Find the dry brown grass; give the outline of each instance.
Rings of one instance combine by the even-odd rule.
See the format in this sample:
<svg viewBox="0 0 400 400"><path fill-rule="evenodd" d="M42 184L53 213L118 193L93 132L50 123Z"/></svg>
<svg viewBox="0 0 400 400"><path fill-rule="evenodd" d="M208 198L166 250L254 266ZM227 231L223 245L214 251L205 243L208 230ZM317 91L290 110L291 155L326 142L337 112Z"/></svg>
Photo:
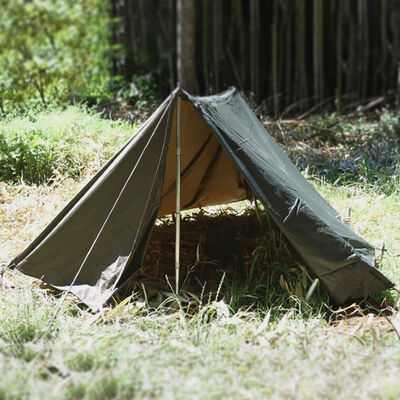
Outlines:
<svg viewBox="0 0 400 400"><path fill-rule="evenodd" d="M335 399L339 398L370 399L396 399L400 393L400 354L396 333L400 328L400 317L396 314L390 316L390 322L383 316L379 317L369 314L348 318L339 313L334 327L318 315L306 316L294 308L288 312L276 312L277 306L266 312L232 312L224 301L206 300L197 313L185 314L183 309L173 313L146 308L141 300L136 298L113 313L94 318L87 310L77 308L73 301L68 301L61 310L47 339L41 338L60 300L18 273L6 271L8 285L0 290L0 398L10 399L43 398L55 399L130 398L214 398L251 399L258 398ZM61 181L53 187L34 187L0 184L0 213L2 256L7 261L31 241L35 236L79 188L80 184L69 181ZM219 257L211 252L208 260L204 260L207 239L195 229L190 228L197 218L205 228L218 221L203 215L187 219L187 260L197 263L197 247L200 242L200 261L216 261ZM242 246L244 261L257 241L239 235L235 241ZM398 218L398 211L391 201L382 211L383 222ZM354 218L368 211L371 201L359 202ZM171 233L171 226L166 224L154 238L160 240ZM171 258L156 246L152 250L156 259ZM325 187L327 197L336 198L338 191L334 188ZM356 192L354 199L375 197L370 193ZM223 213L222 218L224 227L233 216ZM246 223L250 228L255 215L249 215ZM397 244L398 234L393 229L393 241ZM236 235L234 228L229 234Z"/></svg>
<svg viewBox="0 0 400 400"><path fill-rule="evenodd" d="M19 252L23 250L35 237L55 216L66 202L71 199L80 185L71 179L57 181L53 186L29 186L22 183L18 185L14 185L0 182L0 241L2 244L0 258L3 262L12 258Z"/></svg>

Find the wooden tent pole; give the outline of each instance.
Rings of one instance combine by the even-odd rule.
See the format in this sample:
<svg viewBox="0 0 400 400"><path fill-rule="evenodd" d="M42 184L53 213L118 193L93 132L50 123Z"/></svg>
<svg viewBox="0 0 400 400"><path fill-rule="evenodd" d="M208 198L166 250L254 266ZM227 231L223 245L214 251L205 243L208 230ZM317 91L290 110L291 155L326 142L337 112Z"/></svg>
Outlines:
<svg viewBox="0 0 400 400"><path fill-rule="evenodd" d="M177 119L176 142L176 231L175 254L175 268L176 290L176 295L179 291L180 261L180 231L181 197L181 183L180 179L181 165L181 99L178 94L177 101Z"/></svg>

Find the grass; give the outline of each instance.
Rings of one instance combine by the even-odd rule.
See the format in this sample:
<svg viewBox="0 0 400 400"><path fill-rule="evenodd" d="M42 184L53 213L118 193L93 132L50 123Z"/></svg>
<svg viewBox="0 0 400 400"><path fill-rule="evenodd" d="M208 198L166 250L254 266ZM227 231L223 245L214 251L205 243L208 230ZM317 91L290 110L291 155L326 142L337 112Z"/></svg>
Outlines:
<svg viewBox="0 0 400 400"><path fill-rule="evenodd" d="M0 332L0 398L67 398L71 399L186 398L259 398L269 396L277 398L396 398L400 389L398 385L400 350L396 336L387 326L377 328L375 319L361 321L355 326L345 322L333 328L326 320L316 317L305 319L294 313L289 312L277 319L251 312L230 313L223 305L214 303L191 318L179 312L166 314L163 310L149 310L140 305L114 318L103 318L93 322L93 316L84 310L77 309L73 302L62 309L47 339L41 337L59 300L51 297L34 285L18 281L22 289L8 289L3 294L0 316L1 327ZM395 317L392 322L400 327Z"/></svg>
<svg viewBox="0 0 400 400"><path fill-rule="evenodd" d="M241 286L225 282L230 291L230 305L222 288L217 301L205 299L198 312L188 315L181 311L172 311L165 308L148 309L140 299L134 299L116 312L97 317L78 307L71 297L64 305L50 332L42 337L60 300L39 287L34 281L17 273L7 271L5 277L9 287L1 289L0 318L0 399L38 398L55 399L195 398L304 398L308 399L365 398L396 399L400 393L400 349L396 334L385 318L359 313L357 318L344 319L337 324L330 323L327 310L308 312L300 307L303 303L290 296L270 307L247 311L243 307L252 295ZM399 195L380 195L361 187L339 186L313 179L317 189L345 216L351 204L353 210L351 223L354 229L379 246L383 234L387 238L386 245L388 250L383 259L382 270L396 281L400 282L397 266L400 249L400 234L396 223L399 219ZM0 210L2 235L12 232L5 244L10 256L26 245L56 211L60 203L67 200L81 184L71 182L67 191L62 183L53 188L2 184L3 201ZM396 313L389 317L396 328L400 331L400 316ZM11 215L19 209L21 214L14 220ZM337 314L330 314L330 319L335 321Z"/></svg>
<svg viewBox="0 0 400 400"><path fill-rule="evenodd" d="M112 311L108 307L103 314L93 315L69 296L49 331L49 323L61 299L40 288L37 282L16 272L6 270L0 294L0 399L150 399L163 398L186 399L247 399L262 398L331 399L343 398L362 399L396 399L400 397L400 348L397 334L400 330L400 313L394 307L386 316L370 314L365 304L353 306L346 310L329 310L322 297L311 307L295 293L297 286L290 281L290 270L281 273L293 292L280 288L280 297L270 300L271 288L253 285L225 276L213 297L205 296L195 312L186 313L186 307L147 306L139 293ZM382 181L369 181L328 179L323 171L317 176L308 176L318 190L344 217L352 207L350 222L352 228L378 248L385 242L386 251L380 264L381 270L399 285L400 233L398 223L400 216L400 192L396 179L393 190L384 190L379 186ZM22 250L84 183L84 179L72 179L68 173L58 173L51 186L29 185L19 180L17 184L0 182L0 262L9 261L18 251ZM84 166L89 171L96 169L97 161L93 159L93 164ZM263 257L263 246L252 257ZM250 305L261 300L265 302L249 309ZM54 127L58 120L54 113ZM11 120L4 124L17 124Z"/></svg>
<svg viewBox="0 0 400 400"><path fill-rule="evenodd" d="M316 188L339 212L343 217L347 216L351 207L351 215L350 224L353 229L377 248L376 254L382 271L390 277L395 283L400 283L400 272L399 268L400 254L400 230L397 228L400 220L400 197L398 189L393 193L386 195L380 193L379 188L374 190L374 187L359 185L333 185L316 179L315 184ZM383 254L378 250L382 248L384 244L386 250Z"/></svg>
<svg viewBox="0 0 400 400"><path fill-rule="evenodd" d="M398 110L383 110L351 117L334 114L311 117L307 120L294 121L266 122L267 126L277 141L281 143L297 167L307 174L315 175L331 183L369 187L380 193L389 194L399 190L400 184L400 126Z"/></svg>
<svg viewBox="0 0 400 400"><path fill-rule="evenodd" d="M182 266L181 271L180 295L186 302L190 309L196 308L200 298L206 301L209 297L218 299L217 291L233 311L238 311L243 308L267 310L272 304L286 304L288 308L303 306L308 292L313 293L308 300L307 308L314 310L323 302L330 303L325 289L319 286L311 290L314 281L301 258L261 207L258 213L248 201L221 207L215 206L205 210L184 212L181 221L181 235L180 257ZM175 223L171 217L160 219L153 231L142 267L117 295L122 299L133 292L143 292L144 284L146 301L154 307L163 302L170 292L169 281L174 285L175 265ZM294 302L292 296L297 298Z"/></svg>
<svg viewBox="0 0 400 400"><path fill-rule="evenodd" d="M78 179L87 174L86 168L97 168L114 153L116 148L122 145L134 133L134 126L121 121L112 121L101 118L100 114L89 111L81 106L71 106L65 109L50 109L38 111L28 111L25 115L4 118L0 123L0 180L17 183L23 181L29 184L49 183L58 175Z"/></svg>

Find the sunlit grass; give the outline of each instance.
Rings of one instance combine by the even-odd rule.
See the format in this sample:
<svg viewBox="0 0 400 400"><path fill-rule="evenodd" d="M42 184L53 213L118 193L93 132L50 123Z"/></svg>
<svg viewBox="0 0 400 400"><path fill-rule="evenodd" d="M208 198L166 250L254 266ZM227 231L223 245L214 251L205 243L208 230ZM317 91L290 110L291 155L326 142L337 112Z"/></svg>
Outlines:
<svg viewBox="0 0 400 400"><path fill-rule="evenodd" d="M113 311L108 305L101 314L94 315L71 296L67 299L49 330L49 324L62 298L41 289L37 281L6 269L0 293L0 399L157 399L226 399L292 398L301 399L397 399L400 395L400 348L396 330L400 332L400 314L394 309L386 316L376 316L356 307L349 309L357 317L340 319L343 314L328 309L322 297L311 307L306 301L279 288L279 296L270 301L272 289L266 291L264 286L249 287L246 282L230 280L227 276L219 282L218 293L210 297L205 296L195 310L187 311L184 304L175 302L149 308L139 292ZM376 247L379 262L383 240L387 249L379 266L395 283L400 283L399 263L400 259L400 192L397 187L389 191L383 191L376 185L363 183L333 184L314 177L308 177L316 188L343 217L348 217L351 206L350 227ZM50 186L30 186L21 181L17 184L0 183L0 263L5 263L21 251L79 189L83 182L58 174ZM77 142L94 155L83 174L85 178L119 145L119 141L129 131L123 131L120 138L111 138L116 126L73 108L60 113L50 111L41 122L33 116L5 122L8 132L26 129L33 119L34 129L60 137L82 133ZM241 203L237 206L241 211L250 204ZM295 282L285 279L295 289Z"/></svg>
<svg viewBox="0 0 400 400"><path fill-rule="evenodd" d="M87 168L96 169L102 164L124 143L134 134L135 127L126 122L105 120L100 114L87 110L81 106L71 106L63 110L48 110L36 111L32 110L24 115L12 118L8 117L0 121L0 179L4 181L18 182L23 181L30 184L39 184L51 182L59 175L79 179L87 173Z"/></svg>
<svg viewBox="0 0 400 400"><path fill-rule="evenodd" d="M348 217L349 213L349 209L351 209L350 225L353 230L368 241L375 246L377 258L381 265L381 270L391 278L395 283L400 284L400 231L399 227L400 219L400 195L398 191L386 196L376 191L374 187L367 187L359 185L335 185L324 182L318 180L314 180L315 187L337 210L342 217ZM386 250L382 253L383 243Z"/></svg>
<svg viewBox="0 0 400 400"><path fill-rule="evenodd" d="M400 350L395 333L389 331L390 324L378 327L375 319L364 318L352 326L346 323L333 327L319 317L303 319L299 314L288 312L277 319L251 312L243 311L233 314L222 305L211 304L191 317L178 310L174 313L143 308L138 311L132 308L110 318L98 316L96 320L84 309L78 309L69 301L63 308L47 338L40 337L48 324L59 299L48 296L28 279L17 277L18 289L3 289L0 310L0 394L1 398L91 399L170 398L184 399L223 398L286 398L291 397L312 399L329 398L384 398L399 391L398 378L400 371ZM400 327L395 315L393 323Z"/></svg>

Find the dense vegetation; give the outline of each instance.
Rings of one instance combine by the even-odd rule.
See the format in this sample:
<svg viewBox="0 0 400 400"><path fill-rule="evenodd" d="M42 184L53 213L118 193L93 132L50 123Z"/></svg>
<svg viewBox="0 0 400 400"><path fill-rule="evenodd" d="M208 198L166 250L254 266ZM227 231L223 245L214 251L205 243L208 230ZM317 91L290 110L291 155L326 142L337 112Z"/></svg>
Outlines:
<svg viewBox="0 0 400 400"><path fill-rule="evenodd" d="M264 1L259 0L204 0L195 3L195 36L193 45L195 49L195 68L201 94L225 90L230 85L235 85L245 92L250 93L257 103L263 100L268 114L296 113L324 100L338 110L370 97L389 93L391 97L396 93L397 63L400 53L400 34L399 27L400 9L398 0L362 0L358 1L336 0L285 0ZM119 57L115 59L115 69L129 81L134 74L142 73L150 68L164 92L170 90L176 83L175 59L176 55L176 2L159 0L116 0L112 2L114 15L120 16L122 23L114 29L113 40L124 48Z"/></svg>
<svg viewBox="0 0 400 400"><path fill-rule="evenodd" d="M101 100L109 91L112 78L109 71L109 63L106 56L110 50L107 30L109 23L106 2L99 0L84 0L80 1L66 0L45 1L39 0L28 1L24 0L1 0L0 27L0 111L10 111L16 106L38 102L45 104L72 102L76 98L85 98L93 97Z"/></svg>
<svg viewBox="0 0 400 400"><path fill-rule="evenodd" d="M13 1L1 0L0 29L0 110L7 113L15 107L34 102L44 103L85 101L91 104L122 97L143 105L149 99L157 101L177 85L176 48L177 23L193 24L195 33L191 46L194 50L194 60L182 59L182 63L191 63L199 93L204 94L223 90L232 85L237 86L258 104L262 103L263 113L275 116L297 114L314 106L340 111L352 109L371 98L379 98L380 104L393 101L400 94L397 81L400 50L400 9L398 0L361 0L357 1L333 0L278 0L270 1L250 0L206 0L194 3L194 17L177 20L176 0L83 0L78 2L70 0L17 0Z"/></svg>
<svg viewBox="0 0 400 400"><path fill-rule="evenodd" d="M113 121L102 119L100 115L83 107L71 106L65 109L49 108L40 111L30 110L17 117L8 117L0 122L0 180L15 182L23 181L29 184L38 184L48 182L61 175L77 179L83 174L85 169L97 167L113 154L117 147L123 144L134 133L134 126L120 121Z"/></svg>
<svg viewBox="0 0 400 400"><path fill-rule="evenodd" d="M333 113L320 116L314 116L305 120L276 123L270 120L265 120L266 127L281 144L299 169L309 175L313 175L337 184L351 183L355 182L366 185L371 185L388 194L397 190L397 185L400 180L399 159L400 124L398 112L385 109L379 112L359 115L350 118ZM84 170L95 164L99 165L112 155L113 151L133 134L135 126L120 120L113 121L102 118L100 114L81 106L71 106L64 109L58 108L32 109L17 116L10 116L0 121L0 180L14 182L21 181L36 184L50 182L58 174L65 175L76 179L84 175Z"/></svg>

